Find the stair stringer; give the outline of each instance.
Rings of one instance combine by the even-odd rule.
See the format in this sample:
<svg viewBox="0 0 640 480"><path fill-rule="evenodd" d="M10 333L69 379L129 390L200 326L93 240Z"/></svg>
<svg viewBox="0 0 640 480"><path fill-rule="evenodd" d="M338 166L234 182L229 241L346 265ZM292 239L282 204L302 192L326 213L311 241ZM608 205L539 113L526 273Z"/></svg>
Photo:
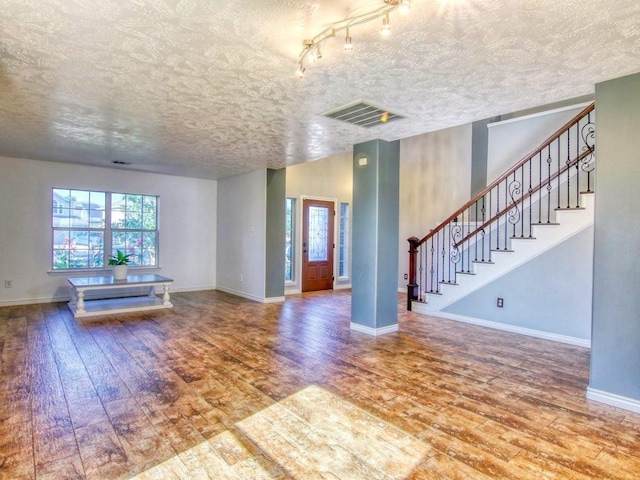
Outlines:
<svg viewBox="0 0 640 480"><path fill-rule="evenodd" d="M511 238L511 251L492 251L491 263L473 263L473 275L457 273L456 285L440 283L441 294L426 293L426 302L412 301L412 310L418 313L435 315L450 305L533 259L592 225L594 220L594 194L582 194L581 202L582 208L578 209L556 210L556 224L544 225L532 225L532 238Z"/></svg>

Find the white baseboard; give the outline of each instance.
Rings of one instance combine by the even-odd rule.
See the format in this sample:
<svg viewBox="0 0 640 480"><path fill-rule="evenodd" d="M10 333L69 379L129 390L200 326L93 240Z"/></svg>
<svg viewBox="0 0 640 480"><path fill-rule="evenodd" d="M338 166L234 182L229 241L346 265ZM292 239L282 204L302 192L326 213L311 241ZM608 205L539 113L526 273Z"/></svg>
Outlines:
<svg viewBox="0 0 640 480"><path fill-rule="evenodd" d="M42 304L46 303L67 302L71 300L70 294L66 294L64 295L59 295L51 297L43 297L32 299L25 299L0 301L0 307L7 307L25 305ZM171 288L170 291L171 294L175 293L199 291L216 290L216 285L211 286L191 287ZM137 292L134 293L130 296L140 295L140 292L148 291L148 288L144 288ZM90 296L85 298L92 298Z"/></svg>
<svg viewBox="0 0 640 480"><path fill-rule="evenodd" d="M286 297L284 296L281 296L277 297L265 297L262 299L262 303L268 304L275 303L281 303L286 301Z"/></svg>
<svg viewBox="0 0 640 480"><path fill-rule="evenodd" d="M350 322L350 329L362 333L373 336L379 336L387 334L394 333L398 331L398 324L391 325L386 327L376 328L364 326L356 323Z"/></svg>
<svg viewBox="0 0 640 480"><path fill-rule="evenodd" d="M14 300L2 301L0 303L0 307L8 307L25 305L42 304L47 303L66 302L70 301L70 295L63 295L65 296L49 297L45 298L29 299Z"/></svg>
<svg viewBox="0 0 640 480"><path fill-rule="evenodd" d="M298 288L294 288L296 289L285 289L285 296L288 295L290 295L301 294L301 290Z"/></svg>
<svg viewBox="0 0 640 480"><path fill-rule="evenodd" d="M216 289L225 293L244 298L257 302L262 303L278 303L283 302L286 300L285 296L275 297L263 297L254 295L239 291L226 287L221 286L217 286Z"/></svg>
<svg viewBox="0 0 640 480"><path fill-rule="evenodd" d="M640 413L640 400L630 398L588 387L586 393L587 399L595 401L616 407L638 413Z"/></svg>
<svg viewBox="0 0 640 480"><path fill-rule="evenodd" d="M334 286L334 290L338 290L349 289L353 288L351 284L338 284Z"/></svg>
<svg viewBox="0 0 640 480"><path fill-rule="evenodd" d="M418 302L413 302L412 307L414 312L426 315L438 317L461 322L480 326L534 337L587 348L591 348L591 342L590 340L543 331L522 327L471 317L455 314L440 311L436 312L427 310L424 305Z"/></svg>

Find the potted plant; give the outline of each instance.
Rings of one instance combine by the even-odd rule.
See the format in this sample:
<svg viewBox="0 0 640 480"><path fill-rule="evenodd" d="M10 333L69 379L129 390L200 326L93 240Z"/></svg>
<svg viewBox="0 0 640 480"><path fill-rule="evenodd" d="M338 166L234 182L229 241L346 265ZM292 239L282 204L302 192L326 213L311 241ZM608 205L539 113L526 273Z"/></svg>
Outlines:
<svg viewBox="0 0 640 480"><path fill-rule="evenodd" d="M114 280L126 280L127 276L127 272L129 259L130 255L126 255L118 249L116 256L111 256L108 261L108 265L113 267L113 274Z"/></svg>

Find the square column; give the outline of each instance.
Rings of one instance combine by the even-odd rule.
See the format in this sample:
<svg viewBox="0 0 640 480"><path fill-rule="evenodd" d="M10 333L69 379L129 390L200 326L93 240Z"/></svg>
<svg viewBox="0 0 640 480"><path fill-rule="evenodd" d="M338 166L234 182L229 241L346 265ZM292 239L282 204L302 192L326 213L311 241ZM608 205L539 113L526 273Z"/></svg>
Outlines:
<svg viewBox="0 0 640 480"><path fill-rule="evenodd" d="M352 265L352 310L351 329L372 335L380 335L398 331L398 289L397 285L399 236L399 141L390 142L375 140L354 146L353 167L353 228Z"/></svg>

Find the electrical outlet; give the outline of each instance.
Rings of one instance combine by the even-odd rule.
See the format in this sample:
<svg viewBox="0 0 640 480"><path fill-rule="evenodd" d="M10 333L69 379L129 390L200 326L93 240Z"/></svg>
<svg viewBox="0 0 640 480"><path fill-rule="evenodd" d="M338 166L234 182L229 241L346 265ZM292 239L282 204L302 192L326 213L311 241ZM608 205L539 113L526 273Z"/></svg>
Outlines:
<svg viewBox="0 0 640 480"><path fill-rule="evenodd" d="M5 280L5 288L12 288L13 286L13 280Z"/></svg>
<svg viewBox="0 0 640 480"><path fill-rule="evenodd" d="M503 298L497 298L497 307L502 308L503 308L504 304L504 302Z"/></svg>
<svg viewBox="0 0 640 480"><path fill-rule="evenodd" d="M407 280L408 278L408 274L405 273L404 275L404 279Z"/></svg>

